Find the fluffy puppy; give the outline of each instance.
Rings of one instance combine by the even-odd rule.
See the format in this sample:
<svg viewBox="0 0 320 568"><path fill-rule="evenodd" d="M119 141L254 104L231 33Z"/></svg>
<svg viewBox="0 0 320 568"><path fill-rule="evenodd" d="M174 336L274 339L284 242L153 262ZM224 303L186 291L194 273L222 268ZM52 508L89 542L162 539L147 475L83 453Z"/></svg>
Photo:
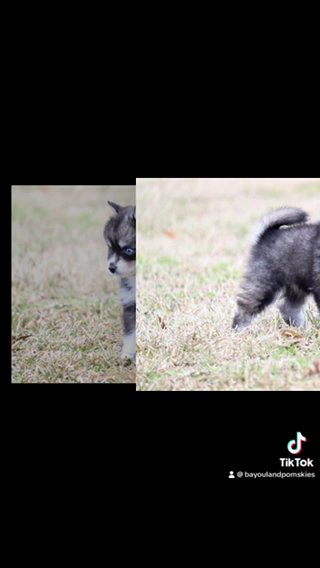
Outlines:
<svg viewBox="0 0 320 568"><path fill-rule="evenodd" d="M104 230L104 237L108 247L108 269L109 273L119 278L120 300L123 310L123 344L121 356L121 360L135 360L136 356L136 208L131 206L123 207L112 202L108 201L109 204L116 213L106 224Z"/></svg>
<svg viewBox="0 0 320 568"><path fill-rule="evenodd" d="M242 329L250 325L253 318L274 301L278 294L283 293L278 307L285 322L293 326L303 326L305 321L304 305L308 295L312 293L320 313L320 222L312 224L308 222L308 214L301 209L288 207L283 207L272 212L264 217L259 224L255 233L249 259L247 270L241 286L242 289L237 299L238 308L233 320L233 328Z"/></svg>

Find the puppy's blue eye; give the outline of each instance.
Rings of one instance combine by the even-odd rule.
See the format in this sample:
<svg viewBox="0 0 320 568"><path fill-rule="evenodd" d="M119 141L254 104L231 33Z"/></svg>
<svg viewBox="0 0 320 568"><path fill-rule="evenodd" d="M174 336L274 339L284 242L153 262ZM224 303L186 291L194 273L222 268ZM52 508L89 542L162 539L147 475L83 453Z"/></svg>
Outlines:
<svg viewBox="0 0 320 568"><path fill-rule="evenodd" d="M135 251L131 248L128 248L124 249L125 254L129 256L130 256L134 255Z"/></svg>

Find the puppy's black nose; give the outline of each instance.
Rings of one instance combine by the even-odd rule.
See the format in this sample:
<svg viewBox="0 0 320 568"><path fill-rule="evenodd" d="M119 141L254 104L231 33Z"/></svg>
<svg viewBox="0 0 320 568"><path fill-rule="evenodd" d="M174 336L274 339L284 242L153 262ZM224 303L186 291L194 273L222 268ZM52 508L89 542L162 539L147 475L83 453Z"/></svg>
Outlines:
<svg viewBox="0 0 320 568"><path fill-rule="evenodd" d="M109 267L109 271L112 273L115 273L116 269L116 265L114 263L110 263Z"/></svg>

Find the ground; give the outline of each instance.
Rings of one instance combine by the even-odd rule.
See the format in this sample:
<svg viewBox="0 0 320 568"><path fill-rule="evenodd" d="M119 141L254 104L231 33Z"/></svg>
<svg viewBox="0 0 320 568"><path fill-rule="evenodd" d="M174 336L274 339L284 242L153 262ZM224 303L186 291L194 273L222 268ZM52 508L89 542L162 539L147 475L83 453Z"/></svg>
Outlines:
<svg viewBox="0 0 320 568"><path fill-rule="evenodd" d="M287 205L305 208L314 220L319 220L320 206L320 179L314 179L192 179L137 179L138 239L137 292L137 389L145 390L319 390L320 329L319 318L314 302L311 298L307 305L308 327L297 332L285 325L275 306L270 308L257 318L250 329L238 334L230 329L236 306L235 301L249 251L250 235L253 223L272 208Z"/></svg>
<svg viewBox="0 0 320 568"><path fill-rule="evenodd" d="M102 186L13 186L12 191L13 242L12 247L12 381L22 383L36 382L49 383L135 383L135 365L125 367L119 364L119 354L122 333L117 281L106 273L106 246L103 239L103 229L106 219L112 213L106 201L110 199L124 205L134 203L135 192L133 188Z"/></svg>

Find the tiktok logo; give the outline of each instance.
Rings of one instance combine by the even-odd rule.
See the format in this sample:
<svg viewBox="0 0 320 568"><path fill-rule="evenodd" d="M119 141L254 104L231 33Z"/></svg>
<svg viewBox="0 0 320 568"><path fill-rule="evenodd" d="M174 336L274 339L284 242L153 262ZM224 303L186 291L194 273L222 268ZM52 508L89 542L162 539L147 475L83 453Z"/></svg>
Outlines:
<svg viewBox="0 0 320 568"><path fill-rule="evenodd" d="M306 442L308 440L300 433L302 432L297 432L297 438L296 440L294 439L289 442L287 446L288 450L291 454L299 454L302 448L302 442Z"/></svg>

